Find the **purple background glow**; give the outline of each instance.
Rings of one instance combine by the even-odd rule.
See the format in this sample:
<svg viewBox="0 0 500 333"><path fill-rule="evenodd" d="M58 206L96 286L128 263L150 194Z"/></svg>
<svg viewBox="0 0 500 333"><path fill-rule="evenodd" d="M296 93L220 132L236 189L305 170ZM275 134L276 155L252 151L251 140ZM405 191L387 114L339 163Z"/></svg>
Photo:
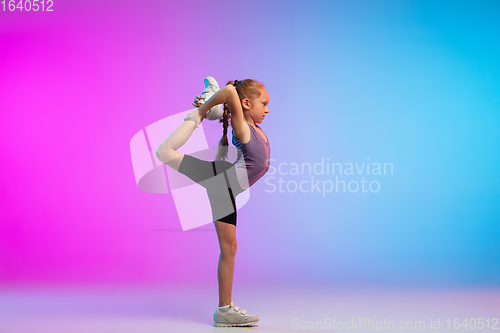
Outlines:
<svg viewBox="0 0 500 333"><path fill-rule="evenodd" d="M500 104L500 30L498 1L460 1L451 3L430 1L248 1L244 2L166 1L55 1L53 12L0 12L0 85L1 135L0 284L89 284L106 283L175 284L200 282L215 285L219 248L213 225L201 232L169 232L164 229L181 229L171 194L143 193L137 188L131 163L130 140L135 133L160 119L190 108L195 95L202 93L204 76L212 75L223 85L229 80L253 78L262 82L270 93L270 112L261 126L270 140L274 168L281 163L319 163L322 158L341 163L393 163L394 175L366 177L381 182L379 193L269 193L265 175L252 189L251 199L239 212L235 283L306 283L412 285L498 285L500 276L499 146ZM209 145L216 145L223 131L217 122L204 123ZM308 180L310 176L283 176L285 182ZM360 177L346 176L346 182Z"/></svg>

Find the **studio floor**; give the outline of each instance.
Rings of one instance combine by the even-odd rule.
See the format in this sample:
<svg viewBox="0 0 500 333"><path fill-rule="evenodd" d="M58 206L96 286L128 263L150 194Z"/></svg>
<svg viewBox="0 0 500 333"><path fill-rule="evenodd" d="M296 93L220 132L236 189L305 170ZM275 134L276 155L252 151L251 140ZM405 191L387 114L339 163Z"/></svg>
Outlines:
<svg viewBox="0 0 500 333"><path fill-rule="evenodd" d="M212 316L218 303L216 289L198 286L146 287L60 287L10 286L2 285L0 289L0 333L96 333L225 332L248 331L278 333L282 332L333 331L383 332L394 331L430 332L441 331L445 332L498 331L500 327L500 289L477 288L447 289L430 288L424 289L337 287L324 287L256 286L240 287L233 291L233 300L237 306L259 316L261 321L254 326L239 328L214 328Z"/></svg>

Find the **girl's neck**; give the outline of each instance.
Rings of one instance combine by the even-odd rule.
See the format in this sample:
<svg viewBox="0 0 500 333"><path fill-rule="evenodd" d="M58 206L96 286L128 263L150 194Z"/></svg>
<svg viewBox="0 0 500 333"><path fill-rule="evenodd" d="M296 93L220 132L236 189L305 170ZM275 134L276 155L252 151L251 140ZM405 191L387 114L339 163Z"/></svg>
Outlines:
<svg viewBox="0 0 500 333"><path fill-rule="evenodd" d="M254 127L256 127L256 125L252 118L248 117L250 118L247 118L245 119L247 123Z"/></svg>
<svg viewBox="0 0 500 333"><path fill-rule="evenodd" d="M258 128L257 124L254 122L252 118L246 115L245 114L245 118L246 122L255 128Z"/></svg>

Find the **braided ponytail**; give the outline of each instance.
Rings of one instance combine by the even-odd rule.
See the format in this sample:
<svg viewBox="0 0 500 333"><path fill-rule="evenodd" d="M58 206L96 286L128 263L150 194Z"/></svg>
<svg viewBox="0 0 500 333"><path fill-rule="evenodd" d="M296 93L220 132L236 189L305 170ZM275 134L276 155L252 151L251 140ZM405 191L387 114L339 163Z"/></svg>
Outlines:
<svg viewBox="0 0 500 333"><path fill-rule="evenodd" d="M229 123L230 115L230 113L229 108L227 104L224 104L224 108L223 117L221 118L219 122L223 124L223 135L219 143L219 146L217 155L216 160L226 160L228 152L228 144L227 131Z"/></svg>
<svg viewBox="0 0 500 333"><path fill-rule="evenodd" d="M241 103L244 98L248 98L252 101L259 97L261 93L260 88L264 86L260 82L250 79L240 81L236 80L234 81L230 81L225 85L234 85L238 94ZM222 117L219 122L223 124L223 135L219 143L219 147L217 155L216 160L226 160L228 153L228 144L227 131L229 124L230 115L230 111L228 105L224 103L224 112Z"/></svg>

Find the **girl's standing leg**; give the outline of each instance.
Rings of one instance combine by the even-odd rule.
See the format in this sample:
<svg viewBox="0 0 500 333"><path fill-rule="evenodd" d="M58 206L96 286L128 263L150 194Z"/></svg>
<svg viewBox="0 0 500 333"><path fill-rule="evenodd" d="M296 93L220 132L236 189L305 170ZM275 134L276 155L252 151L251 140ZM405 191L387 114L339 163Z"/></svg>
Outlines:
<svg viewBox="0 0 500 333"><path fill-rule="evenodd" d="M195 121L186 121L182 124L160 144L156 152L158 159L169 166L178 171L185 154L175 151L185 144L195 129L203 119L207 111L215 105L227 102L227 94L224 88L224 94L220 91L215 94L203 105L199 108L191 110L189 117ZM232 224L219 221L214 222L216 229L221 253L219 258L218 273L219 295L219 307L231 304L232 284L233 280L235 256L237 245L235 232L236 226Z"/></svg>
<svg viewBox="0 0 500 333"><path fill-rule="evenodd" d="M217 273L218 277L219 297L219 307L225 306L231 304L231 298L233 278L234 270L235 256L237 248L237 244L235 232L236 227L235 225L219 221L214 222L218 237L221 253L220 253L218 269Z"/></svg>

